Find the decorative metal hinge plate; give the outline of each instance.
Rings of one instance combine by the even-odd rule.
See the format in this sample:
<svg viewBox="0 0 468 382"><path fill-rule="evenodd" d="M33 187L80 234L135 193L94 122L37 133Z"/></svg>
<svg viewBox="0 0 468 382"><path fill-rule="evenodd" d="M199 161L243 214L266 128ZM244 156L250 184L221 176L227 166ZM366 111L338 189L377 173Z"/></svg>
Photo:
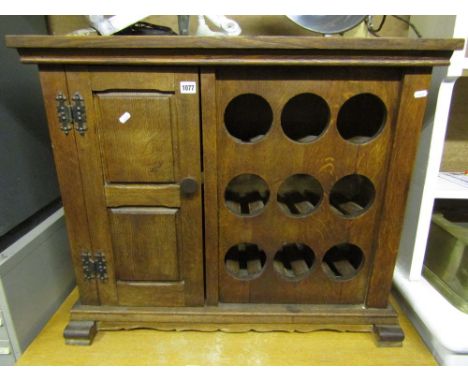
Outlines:
<svg viewBox="0 0 468 382"><path fill-rule="evenodd" d="M73 95L72 100L73 104L71 106L67 101L67 97L62 93L64 92L59 92L56 97L57 105L57 116L60 124L60 128L67 136L72 128L72 123L79 134L83 135L87 129L86 120L86 112L84 102L84 98L77 92Z"/></svg>
<svg viewBox="0 0 468 382"><path fill-rule="evenodd" d="M72 128L71 124L72 122L72 115L70 107L67 102L67 97L61 92L59 92L56 97L57 105L57 114L60 125L60 129L67 135Z"/></svg>
<svg viewBox="0 0 468 382"><path fill-rule="evenodd" d="M73 103L72 107L72 111L73 121L75 126L75 130L78 131L82 136L87 129L86 120L86 113L85 109L84 100L82 96L81 96L77 91L72 98Z"/></svg>
<svg viewBox="0 0 468 382"><path fill-rule="evenodd" d="M105 257L103 253L99 252L98 251L95 255L95 272L97 277L102 281L106 280L108 278L107 271L107 265Z"/></svg>
<svg viewBox="0 0 468 382"><path fill-rule="evenodd" d="M99 279L99 280L103 281L108 279L107 269L107 265L105 257L102 252L97 252L94 256L89 252L84 252L81 254L82 266L83 272L85 280Z"/></svg>
<svg viewBox="0 0 468 382"><path fill-rule="evenodd" d="M91 280L95 278L94 262L92 257L92 253L88 252L82 252L81 255L82 266L84 277L87 280Z"/></svg>

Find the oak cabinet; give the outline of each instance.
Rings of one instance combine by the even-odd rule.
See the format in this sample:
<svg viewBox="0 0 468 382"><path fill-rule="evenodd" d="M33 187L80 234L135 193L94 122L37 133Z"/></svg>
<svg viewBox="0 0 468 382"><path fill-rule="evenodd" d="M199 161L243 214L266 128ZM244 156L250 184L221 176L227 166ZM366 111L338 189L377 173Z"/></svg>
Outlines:
<svg viewBox="0 0 468 382"><path fill-rule="evenodd" d="M279 330L375 330L380 343L401 342L403 337L396 314L388 302L408 187L433 65L447 65L452 50L461 47L460 40L405 40L381 39L302 38L90 37L10 37L7 43L19 49L23 61L39 64L42 85L80 294L64 336L69 343L90 343L96 330L148 327L168 329Z"/></svg>

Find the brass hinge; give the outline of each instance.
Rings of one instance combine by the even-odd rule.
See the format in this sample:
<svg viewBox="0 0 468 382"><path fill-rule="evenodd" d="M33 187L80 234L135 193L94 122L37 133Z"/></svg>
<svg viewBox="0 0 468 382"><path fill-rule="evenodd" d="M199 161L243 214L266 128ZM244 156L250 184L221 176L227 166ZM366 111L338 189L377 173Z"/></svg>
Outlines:
<svg viewBox="0 0 468 382"><path fill-rule="evenodd" d="M81 255L82 267L85 280L92 280L96 278L102 281L108 280L107 270L107 266L105 256L102 252L98 252L94 255L90 252L82 252Z"/></svg>
<svg viewBox="0 0 468 382"><path fill-rule="evenodd" d="M67 136L72 128L72 123L74 126L76 131L82 135L83 135L87 129L86 120L86 112L84 102L84 98L77 92L73 95L72 100L73 104L71 106L67 101L67 97L62 93L64 92L59 92L56 97L57 105L57 116L60 124L60 128Z"/></svg>

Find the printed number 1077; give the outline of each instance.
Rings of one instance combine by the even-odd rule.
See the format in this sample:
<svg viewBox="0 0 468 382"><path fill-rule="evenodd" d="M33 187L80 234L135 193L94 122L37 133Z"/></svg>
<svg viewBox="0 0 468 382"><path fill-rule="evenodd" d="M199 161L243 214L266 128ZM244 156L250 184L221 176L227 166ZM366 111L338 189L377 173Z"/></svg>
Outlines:
<svg viewBox="0 0 468 382"><path fill-rule="evenodd" d="M187 93L192 94L196 93L196 83L194 82L182 82L180 85L180 89L181 93Z"/></svg>

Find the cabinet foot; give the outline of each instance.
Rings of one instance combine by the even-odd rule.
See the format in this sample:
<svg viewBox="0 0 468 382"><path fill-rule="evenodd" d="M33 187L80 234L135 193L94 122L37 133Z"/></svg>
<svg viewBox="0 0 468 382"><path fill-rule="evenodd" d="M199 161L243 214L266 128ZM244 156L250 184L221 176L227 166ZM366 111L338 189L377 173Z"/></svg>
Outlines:
<svg viewBox="0 0 468 382"><path fill-rule="evenodd" d="M70 321L64 331L63 335L65 339L65 343L69 345L91 345L92 342L96 334L97 330L95 321Z"/></svg>
<svg viewBox="0 0 468 382"><path fill-rule="evenodd" d="M377 345L381 347L397 347L401 346L404 339L404 333L399 325L395 324L396 325L374 325L373 330L376 337Z"/></svg>

